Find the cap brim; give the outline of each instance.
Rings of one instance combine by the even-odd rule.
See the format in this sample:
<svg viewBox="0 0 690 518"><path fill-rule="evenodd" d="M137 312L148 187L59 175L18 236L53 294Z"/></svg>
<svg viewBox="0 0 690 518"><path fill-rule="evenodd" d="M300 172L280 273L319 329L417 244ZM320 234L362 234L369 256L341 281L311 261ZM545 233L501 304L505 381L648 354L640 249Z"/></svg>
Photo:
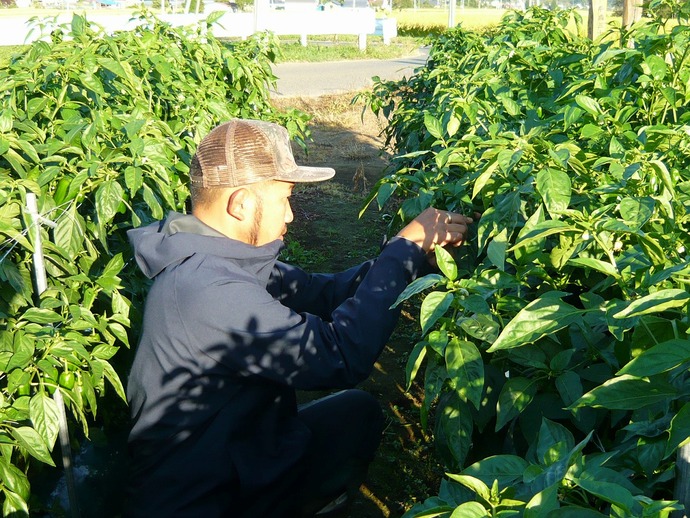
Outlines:
<svg viewBox="0 0 690 518"><path fill-rule="evenodd" d="M318 182L328 180L335 176L335 171L333 168L323 167L299 166L288 174L281 175L278 179L283 181L296 182Z"/></svg>

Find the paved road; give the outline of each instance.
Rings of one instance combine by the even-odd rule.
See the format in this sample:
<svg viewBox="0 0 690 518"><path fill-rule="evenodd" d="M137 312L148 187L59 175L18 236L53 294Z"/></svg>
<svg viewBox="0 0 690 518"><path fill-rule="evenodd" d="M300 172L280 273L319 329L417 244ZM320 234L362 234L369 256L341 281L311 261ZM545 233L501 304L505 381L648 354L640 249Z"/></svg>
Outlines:
<svg viewBox="0 0 690 518"><path fill-rule="evenodd" d="M369 87L373 84L372 77L376 76L388 80L397 80L403 77L409 77L413 74L415 69L425 64L428 54L428 48L421 48L416 54L406 57L389 60L363 60L309 63L279 63L273 67L273 72L278 78L276 90L271 93L276 97L312 97L322 95L342 93L360 90Z"/></svg>

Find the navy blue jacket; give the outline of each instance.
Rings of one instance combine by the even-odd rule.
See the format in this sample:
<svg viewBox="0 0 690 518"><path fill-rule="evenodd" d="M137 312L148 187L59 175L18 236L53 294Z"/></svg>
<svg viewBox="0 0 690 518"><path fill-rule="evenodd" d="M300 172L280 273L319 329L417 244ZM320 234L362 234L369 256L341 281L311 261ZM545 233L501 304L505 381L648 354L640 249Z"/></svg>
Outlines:
<svg viewBox="0 0 690 518"><path fill-rule="evenodd" d="M225 516L237 491L250 492L267 485L289 470L303 452L310 433L298 419L295 390L348 388L367 378L394 328L399 312L389 308L425 262L425 251L403 238L391 239L377 259L338 274L310 274L276 260L283 242L277 241L258 247L226 238L191 215L171 214L165 221L128 232L140 269L154 281L147 298L142 332L126 388L133 422L128 444L131 452L130 511L131 516Z"/></svg>

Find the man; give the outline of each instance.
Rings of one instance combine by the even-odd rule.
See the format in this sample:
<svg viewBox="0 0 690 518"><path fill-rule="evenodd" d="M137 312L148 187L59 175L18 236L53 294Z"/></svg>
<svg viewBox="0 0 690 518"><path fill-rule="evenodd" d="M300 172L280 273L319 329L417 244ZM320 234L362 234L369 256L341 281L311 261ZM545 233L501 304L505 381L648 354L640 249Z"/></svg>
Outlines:
<svg viewBox="0 0 690 518"><path fill-rule="evenodd" d="M214 129L201 142L190 166L192 215L170 214L164 222L129 231L137 262L147 276L154 279L145 307L143 329L127 386L132 418L129 446L132 466L129 484L129 516L248 517L310 517L346 492L359 486L381 438L384 421L380 407L373 397L352 387L367 377L393 329L399 312L389 308L424 265L433 246L460 245L472 219L433 209L427 210L387 243L377 259L338 274L315 276L277 261L286 227L293 219L289 199L294 183L329 180L335 173L333 169L296 166L286 129L274 124L250 120L233 120ZM349 389L298 408L295 390Z"/></svg>

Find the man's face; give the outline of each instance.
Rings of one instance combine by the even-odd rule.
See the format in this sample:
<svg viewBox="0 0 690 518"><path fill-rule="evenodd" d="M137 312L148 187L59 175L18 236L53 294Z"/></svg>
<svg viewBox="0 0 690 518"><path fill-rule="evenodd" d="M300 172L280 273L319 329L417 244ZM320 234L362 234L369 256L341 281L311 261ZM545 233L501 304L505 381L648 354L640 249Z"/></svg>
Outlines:
<svg viewBox="0 0 690 518"><path fill-rule="evenodd" d="M280 181L268 181L256 186L253 190L256 197L256 205L254 213L254 220L250 237L250 243L256 246L261 246L277 239L282 239L287 231L287 224L293 221L293 215L289 200L294 184Z"/></svg>

